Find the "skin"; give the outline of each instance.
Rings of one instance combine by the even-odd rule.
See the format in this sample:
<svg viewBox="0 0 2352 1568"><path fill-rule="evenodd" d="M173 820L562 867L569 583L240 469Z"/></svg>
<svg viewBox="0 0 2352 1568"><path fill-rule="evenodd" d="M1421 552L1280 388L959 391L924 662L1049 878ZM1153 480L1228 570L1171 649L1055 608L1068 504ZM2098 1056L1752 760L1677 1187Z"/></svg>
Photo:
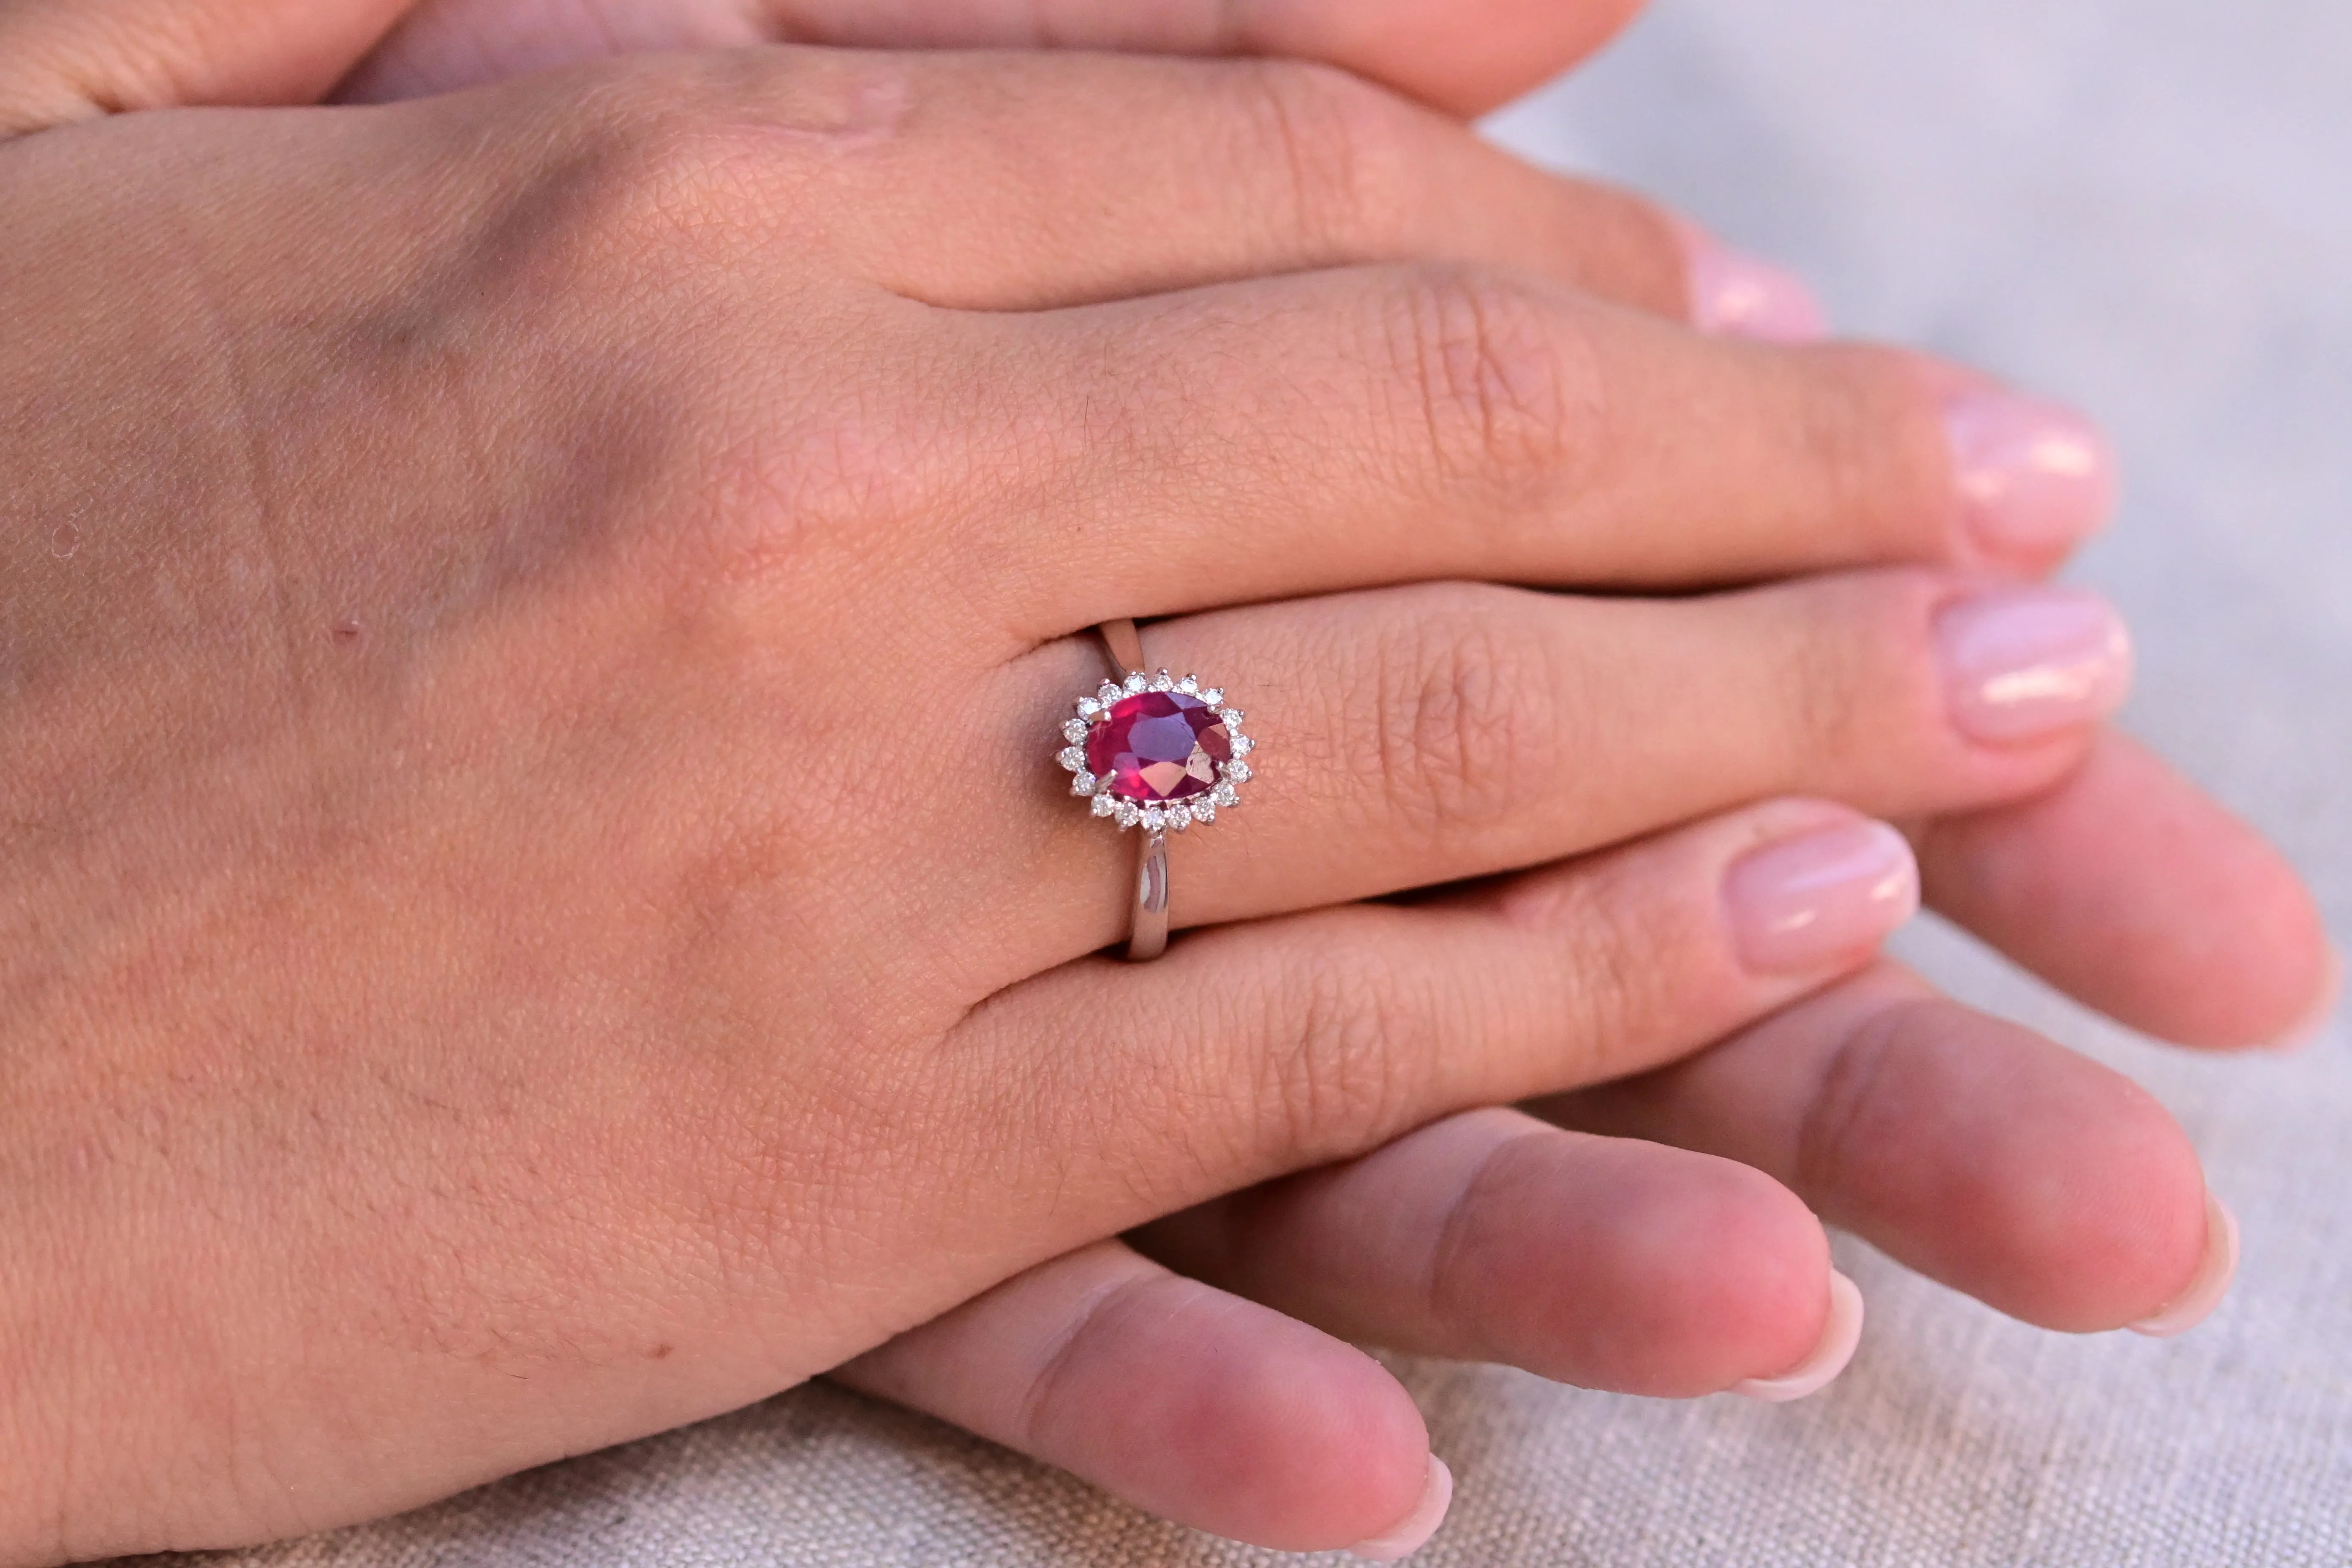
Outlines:
<svg viewBox="0 0 2352 1568"><path fill-rule="evenodd" d="M1095 1248L854 1364L849 1379L1075 1468L1136 1501L1195 1523L1251 1535L1366 1461L1365 1425L1332 1420L1305 1431L1292 1408L1259 1409L1253 1387L1354 1386L1369 1374L1332 1344L1299 1341L1279 1320L1229 1310L1198 1337L1098 1310L1115 1290L1188 1296L1189 1281L1131 1254ZM2263 843L2137 746L2109 733L2062 784L2016 805L1947 815L1915 827L1930 901L2065 990L2139 1027L2200 1046L2241 1046L2309 1016L2324 944L2295 880ZM1864 1194L1808 1178L1802 1162L1764 1162L1815 1206L1957 1286L2052 1326L2108 1327L2127 1309L2133 1269L2107 1267L2166 1227L2136 1217L2151 1160L2130 1129L2159 1125L2152 1107L2072 1059L1956 1007L1930 1007L1918 982L1885 974L1792 1012L1759 1039L1803 1038L1812 1059L1782 1070L1782 1083L1871 1082L1906 1154L1939 1147L1979 1179L1895 1223L1873 1224ZM353 99L396 99L629 48L803 39L858 44L1072 46L1178 52L1295 54L1346 66L1444 110L1477 114L1583 57L1624 19L1622 5L1449 6L1426 28L1412 7L1336 5L1092 7L1018 15L943 0L918 7L625 5L550 12L493 0L435 0L416 8L339 90ZM1423 1274L1364 1278L1364 1237L1318 1207L1314 1227L1269 1224L1270 1188L1146 1230L1134 1238L1162 1260L1357 1338L1510 1361L1578 1382L1653 1390L1726 1342L1727 1313L1696 1314L1693 1345L1643 1345L1649 1376L1562 1353L1602 1325L1658 1324L1662 1280L1647 1277L1641 1303L1604 1310L1587 1279L1563 1282L1543 1270L1637 1232L1580 1172L1495 1194L1486 1163L1444 1161L1420 1174L1454 1224L1474 1210L1507 1242L1454 1297L1458 1321L1436 1325L1391 1309L1423 1291ZM1626 302L1678 315L1680 262L1646 203L1573 182L1495 202L1447 198L1490 184L1449 173L1381 209L1408 231L1354 239L1384 254L1479 254L1561 274ZM1751 1105L1696 1070L1643 1081L1651 1114L1624 1123L1629 1096L1551 1101L1549 1115L1752 1160L1771 1145ZM2016 1075L1973 1088L2025 1136L1983 1141L1946 1124L1928 1053L1895 1048L1931 1038L2014 1066ZM1205 245L1249 228L1265 194L1218 178L1188 185L1181 205L1139 215L1139 228L1187 220ZM1190 1424L1158 1424L1150 1453L1130 1458L1120 1447L1139 1387L1214 1412ZM1257 1515L1233 1507L1234 1477L1172 1465L1175 1455L1233 1456L1242 1475L1283 1478ZM1045 1402L1029 1347L1114 1368L1092 1410L1081 1378L1058 1378ZM1526 1153L1524 1130L1483 1115L1464 1124L1496 1165ZM1570 1318L1496 1331L1480 1307L1576 1301ZM1843 1109L1841 1097L1818 1092L1780 1119L1784 1142ZM2066 1106L2114 1137L2096 1145L2057 1135L2050 1107ZM1753 1213L1705 1234L1712 1251L1772 1228ZM2053 559L1981 560L1991 572L2034 574ZM2045 1231L2017 1219L2026 1196L2054 1221ZM2139 849L2158 838L2178 850L2159 870ZM1122 141L1129 151L1171 144L1147 132ZM2077 1200L2061 1215L2046 1201L2053 1189ZM1259 1355L1280 1355L1279 1372L1261 1379ZM1400 1145L1385 1168L1417 1170ZM1687 1170L1672 1193L1706 1191ZM2175 1229L2188 1184L2174 1181Z"/></svg>
<svg viewBox="0 0 2352 1568"><path fill-rule="evenodd" d="M1919 368L1902 355L1714 344L1595 303L1672 296L1638 237L1531 270L1546 219L1488 222L1458 247L1299 222L1234 255L1216 221L1138 250L1121 222L1039 248L939 217L972 146L1024 145L1161 97L1278 187L1297 144L1265 133L1265 96L1412 147L1440 126L1313 71L777 56L631 66L373 115L144 116L27 137L0 159L17 246L5 378L73 416L7 419L13 515L91 519L60 567L53 526L25 540L9 703L15 959L6 984L12 1257L11 1398L0 1440L43 1500L16 1559L234 1542L354 1518L760 1396L999 1285L856 1375L1055 1458L1084 1454L1139 1351L1175 1341L1248 1357L1202 1386L1145 1388L1187 1473L1152 1503L1181 1517L1215 1504L1209 1450L1298 1455L1208 1525L1278 1545L1344 1544L1411 1507L1425 1444L1408 1403L1347 1347L1214 1288L1228 1283L1335 1329L1656 1392L1694 1393L1790 1365L1819 1335L1826 1256L1803 1197L1916 1263L2037 1321L2106 1328L2161 1306L2194 1266L2202 1183L2177 1128L2085 1066L1880 973L1800 1002L1867 951L1791 977L1741 967L1714 891L1727 858L1829 805L1738 807L1796 791L1939 824L1996 824L2132 754L2084 732L1994 753L1951 736L1928 697L1927 625L1969 581L1917 566L1656 605L1391 584L1436 576L1675 589L1888 560L1960 566ZM1211 672L1300 670L1258 722L1270 755L1381 757L1376 788L1338 794L1272 770L1232 828L1187 846L1181 920L1217 924L1141 973L1083 957L1118 932L1119 847L1040 777L981 825L931 810L940 748L871 721L910 690L970 690L946 751L1013 757L1100 665L1069 633L1119 611L1170 615L1152 647ZM1884 1057L1865 1133L1923 1132L1957 1156L1981 1130L1940 1123L1953 1046L1999 1037L2007 1104L2096 1104L2095 1158L2018 1136L1964 1201L1868 1214L1869 1160L1774 1160L1847 1050ZM1620 1287L1652 1301L1685 1259L1731 1255L1659 1344L1578 1352L1579 1324L1487 1310L1537 1299L1570 1245L1632 1241L1599 1218L1604 1175L1690 1213L1689 1245ZM1375 1180L1464 1197L1460 1231L1538 1241L1457 1250L1450 1313L1399 1315L1399 1275L1265 1267L1303 1237L1340 1258ZM1737 686L1675 736L1633 704L1561 733L1557 692L1486 713L1427 701L1530 649L1580 696L1638 691L1694 645L1716 675L1802 667L1851 707ZM1302 366L1345 390L1351 437L1401 463L1275 478L1247 446ZM1653 1079L1647 1121L1609 1098L1545 1101L1549 1114L1736 1156L1621 1143L1474 1108L1626 1077L1730 1033L1735 1043ZM1597 371L1628 447L1559 446L1560 411L1514 395L1565 363ZM2098 1266L2075 1269L1988 1197L2041 1184L2059 1165ZM1202 533L1137 576L1095 542L1149 496ZM2219 1008L2199 1027L2243 1038L2309 1004L2319 958L2304 977ZM1055 212L1085 170L987 170L1004 210ZM1741 1123L1703 1062L1765 1060L1776 1115ZM1769 438L1823 403L1872 411L1848 452ZM1607 799L1461 783L1545 779L1551 745L1588 761ZM1586 856L1408 909L1326 904ZM1637 939L1672 959L1634 986L1591 956ZM1193 1279L1095 1239L1181 1210L1145 1239ZM170 220L174 254L128 264L114 236ZM1269 1363L1328 1397L1247 1405ZM1396 848L1381 866L1328 853L1339 829ZM1042 1324L1075 1327L1051 1360L1012 1355ZM2293 883L2247 856L2224 892ZM1609 205L1561 185L1562 233ZM1487 201L1549 187L1496 163ZM1107 190L1185 174L1111 162ZM1696 391L1714 422L1656 435ZM1180 458L1234 448L1223 487ZM1433 377L1464 353L1517 374ZM2127 761L2136 800L2179 787ZM1371 588L1239 612L1215 604ZM2237 847L2200 805L2195 843ZM1986 852L1924 829L1964 870ZM1421 174L1478 161L1453 142Z"/></svg>

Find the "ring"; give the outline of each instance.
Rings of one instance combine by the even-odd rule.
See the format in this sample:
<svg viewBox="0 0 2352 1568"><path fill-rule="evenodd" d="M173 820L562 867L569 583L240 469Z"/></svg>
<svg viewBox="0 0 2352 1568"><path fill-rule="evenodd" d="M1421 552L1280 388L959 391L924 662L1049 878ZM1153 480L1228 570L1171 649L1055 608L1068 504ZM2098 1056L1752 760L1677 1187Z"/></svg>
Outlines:
<svg viewBox="0 0 2352 1568"><path fill-rule="evenodd" d="M1169 920L1167 834L1211 824L1240 803L1239 788L1252 778L1246 758L1255 743L1242 731L1244 711L1225 705L1223 689L1204 686L1192 674L1176 679L1166 668L1146 674L1139 636L1131 618L1106 622L1097 628L1109 655L1115 677L1073 702L1075 716L1063 721L1058 763L1072 774L1071 794L1090 799L1092 814L1121 829L1141 828L1128 959L1139 962L1158 957L1167 946Z"/></svg>

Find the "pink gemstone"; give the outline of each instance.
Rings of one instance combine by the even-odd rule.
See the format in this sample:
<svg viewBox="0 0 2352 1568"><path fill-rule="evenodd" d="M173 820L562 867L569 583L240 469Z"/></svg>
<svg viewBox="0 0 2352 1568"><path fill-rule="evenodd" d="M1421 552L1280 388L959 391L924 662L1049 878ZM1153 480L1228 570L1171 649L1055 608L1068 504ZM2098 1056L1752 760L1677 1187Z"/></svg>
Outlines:
<svg viewBox="0 0 2352 1568"><path fill-rule="evenodd" d="M1112 795L1146 805L1207 794L1217 783L1217 765L1231 759L1231 738L1219 714L1198 698L1172 690L1131 694L1116 702L1090 730L1086 745L1087 765Z"/></svg>

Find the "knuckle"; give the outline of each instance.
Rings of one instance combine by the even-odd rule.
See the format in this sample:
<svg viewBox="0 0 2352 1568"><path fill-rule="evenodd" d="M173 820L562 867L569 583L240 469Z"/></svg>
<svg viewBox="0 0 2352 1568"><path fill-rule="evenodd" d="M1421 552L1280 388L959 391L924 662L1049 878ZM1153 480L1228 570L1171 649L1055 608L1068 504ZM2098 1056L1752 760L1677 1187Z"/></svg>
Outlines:
<svg viewBox="0 0 2352 1568"><path fill-rule="evenodd" d="M699 552L698 575L708 586L764 593L814 572L859 570L862 560L899 536L890 522L920 516L949 435L885 382L860 382L853 367L841 367L842 374L825 394L798 408L772 407L745 423L716 458L701 527L680 531L681 542Z"/></svg>
<svg viewBox="0 0 2352 1568"><path fill-rule="evenodd" d="M1882 1007L1851 1028L1832 1055L1796 1131L1793 1166L1799 1186L1832 1192L1850 1187L1857 1174L1868 1175L1868 1151L1893 1093L1900 1094L1897 1058L1921 1039L1932 1041L1946 1021L1942 1005L1932 1002L1906 1001Z"/></svg>
<svg viewBox="0 0 2352 1568"><path fill-rule="evenodd" d="M1351 1154L1396 1125L1417 1097L1415 1065L1433 1060L1438 1023L1432 999L1416 994L1404 977L1378 966L1347 962L1326 955L1305 955L1278 976L1265 1001L1274 1016L1265 1037L1275 1043L1259 1062L1255 1102L1271 1122L1262 1134L1293 1160L1313 1163Z"/></svg>
<svg viewBox="0 0 2352 1568"><path fill-rule="evenodd" d="M1791 703L1785 774L1792 779L1819 775L1824 767L1883 759L1891 763L1913 752L1909 745L1889 746L1890 736L1910 742L1937 731L1929 715L1941 710L1927 631L1934 606L1946 591L1942 579L1927 571L1896 568L1822 582L1798 591L1811 602L1786 619L1774 685Z"/></svg>
<svg viewBox="0 0 2352 1568"><path fill-rule="evenodd" d="M1808 395L1797 399L1792 428L1798 459L1809 468L1818 488L1820 516L1874 543L1916 534L1923 547L1934 542L1952 510L1946 445L1933 395L1915 358L1900 351L1864 345L1831 345L1809 350L1816 373L1804 378Z"/></svg>
<svg viewBox="0 0 2352 1568"><path fill-rule="evenodd" d="M567 142L562 152L513 203L496 232L509 252L529 256L537 273L562 288L611 289L652 267L669 267L682 251L718 260L712 251L755 207L748 191L750 163L688 101L646 102L614 89Z"/></svg>
<svg viewBox="0 0 2352 1568"><path fill-rule="evenodd" d="M756 207L754 165L734 140L691 110L677 108L638 114L602 131L577 163L584 216L577 229L586 259L615 267L646 266L655 256L667 259L682 251L708 254L723 249L723 240L740 235L742 223Z"/></svg>
<svg viewBox="0 0 2352 1568"><path fill-rule="evenodd" d="M1463 584L1422 592L1419 604L1383 626L1371 657L1370 709L1352 729L1371 731L1377 744L1352 749L1377 768L1374 794L1388 830L1402 829L1437 843L1496 824L1510 815L1561 742L1555 679L1538 638L1526 635L1523 596L1512 590Z"/></svg>
<svg viewBox="0 0 2352 1568"><path fill-rule="evenodd" d="M1462 1180L1442 1209L1420 1284L1423 1307L1433 1319L1475 1329L1491 1318L1486 1309L1497 1248L1507 1252L1522 1245L1523 1237L1493 1223L1496 1215L1510 1213L1512 1192L1525 1181L1532 1160L1551 1131L1528 1122L1519 1111L1490 1108L1454 1120L1483 1119L1494 1140Z"/></svg>
<svg viewBox="0 0 2352 1568"><path fill-rule="evenodd" d="M555 110L554 151L541 167L541 178L518 203L517 226L544 226L566 234L588 259L627 266L642 286L648 253L730 261L787 233L804 245L821 241L822 217L811 221L817 189L894 142L908 119L916 78L911 68L885 56L824 56L797 55L788 73L752 55L674 56L626 61L594 74Z"/></svg>
<svg viewBox="0 0 2352 1568"><path fill-rule="evenodd" d="M1163 1303L1173 1280L1167 1273L1145 1272L1128 1276L1086 1301L1015 1405L1012 1428L1024 1447L1051 1451L1058 1440L1066 1447L1066 1427L1083 1432L1093 1411L1088 1407L1102 1385L1096 1380L1119 1363L1120 1353L1136 1335L1138 1315Z"/></svg>
<svg viewBox="0 0 2352 1568"><path fill-rule="evenodd" d="M1394 404L1400 455L1417 468L1425 463L1440 487L1474 486L1483 501L1508 511L1529 510L1578 481L1580 458L1593 448L1576 438L1579 428L1597 422L1600 386L1596 353L1571 318L1496 275L1465 267L1425 267L1404 271L1384 302L1378 328L1396 387Z"/></svg>
<svg viewBox="0 0 2352 1568"><path fill-rule="evenodd" d="M1588 1081L1615 1075L1627 1057L1641 1057L1672 1018L1674 1007L1657 987L1670 968L1657 961L1660 945L1617 905L1592 908L1579 926L1574 971L1563 986L1558 1014L1564 1031L1568 1058Z"/></svg>
<svg viewBox="0 0 2352 1568"><path fill-rule="evenodd" d="M1243 118L1250 129L1245 156L1274 163L1286 181L1289 227L1311 245L1347 253L1358 250L1368 239L1393 228L1402 206L1410 110L1393 95L1339 68L1310 62L1256 61L1236 68L1233 77L1243 97Z"/></svg>
<svg viewBox="0 0 2352 1568"><path fill-rule="evenodd" d="M1566 935L1574 961L1560 967L1546 1003L1559 1041L1559 1068L1563 1081L1593 1082L1619 1074L1629 1061L1646 1060L1661 1037L1673 1033L1690 1004L1675 964L1660 962L1660 954L1703 951L1709 935L1674 901L1659 900L1656 888L1616 858L1602 858L1579 868L1518 880L1503 896L1497 911L1513 926L1556 939Z"/></svg>

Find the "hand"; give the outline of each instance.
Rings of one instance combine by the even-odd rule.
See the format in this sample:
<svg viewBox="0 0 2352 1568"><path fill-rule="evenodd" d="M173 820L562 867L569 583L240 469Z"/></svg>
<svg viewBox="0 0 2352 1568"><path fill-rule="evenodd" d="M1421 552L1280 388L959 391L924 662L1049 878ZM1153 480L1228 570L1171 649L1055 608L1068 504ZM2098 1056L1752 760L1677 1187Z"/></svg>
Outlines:
<svg viewBox="0 0 2352 1568"><path fill-rule="evenodd" d="M594 0L556 10L520 0L352 0L323 7L275 0L215 0L205 29L161 25L195 0L93 0L21 15L0 72L0 126L45 124L118 107L231 101L297 102L333 89L358 99L412 96L625 50L730 46L787 38L885 47L1043 46L1282 55L1329 61L1451 111L1482 113L1577 62L1607 40L1639 7L1630 0L1528 6L1522 0L1475 0L1476 12L1415 0L1277 0L1137 7L1085 0L1022 21L972 0L877 7L859 0L784 0L753 10L701 0ZM2326 1011L2340 976L2304 889L2263 843L2137 746L2110 735L2087 764L2032 802L1948 814L1915 826L1930 903L2062 989L2134 1028L2185 1045L2231 1048L2296 1037ZM1415 190L1423 207L1362 215L1347 253L1517 261L1605 296L1722 331L1801 336L1813 309L1792 281L1621 192L1560 180L1524 214L1484 181L1471 204L1445 201L1444 171L1428 170ZM2050 570L2105 513L2106 471L2033 472L1998 419L1976 423L1964 489L1995 538L1985 550L1940 541L1979 571L2034 574ZM1211 211L1239 226L1254 216L1210 190ZM2153 837L2168 845L2160 861L2142 852ZM2073 442L2070 464L2096 450Z"/></svg>
<svg viewBox="0 0 2352 1568"><path fill-rule="evenodd" d="M1698 1063L1644 1080L1643 1096L1616 1091L1549 1108L1560 1119L1732 1153L1787 1180L1832 1218L1857 1226L1917 1265L2037 1321L2096 1328L2112 1321L2083 1289L2106 1268L2096 1237L2016 1212L2019 1198L2047 1185L2112 1197L2124 1173L2137 1167L2063 1135L2072 1117L2120 1134L2096 1083L2011 1031L1948 1008L1917 1006L1925 988L1892 978L1857 984ZM2276 857L2143 751L2107 735L2084 766L2032 801L1916 824L1930 901L2063 987L2138 1027L2210 1046L2291 1036L2328 1006L2312 998L2325 963L2308 902ZM1459 6L1292 5L1065 9L1046 31L956 0L910 9L805 4L750 16L645 4L561 15L498 0L425 0L342 87L352 98L399 98L627 48L741 44L784 37L870 45L1040 45L1298 55L1349 67L1439 107L1479 112L1579 58L1622 21L1624 5L1552 6L1464 16ZM1218 1355L1171 1356L1120 1318L1092 1329L1107 1391L1087 1420L1079 1378L1057 1380L1058 1417L1040 1417L1024 1348L1070 1344L1072 1303L1094 1303L1105 1280L1184 1289L1134 1256L1099 1248L855 1365L855 1380L1063 1460L1179 1518L1251 1533L1223 1465L1257 1479L1296 1473L1276 1514L1366 1465L1360 1437L1336 1422L1304 1442L1288 1403L1254 1409L1238 1372L1191 1378L1178 1368L1220 1364ZM1499 1337L1470 1327L1438 1334L1369 1315L1345 1292L1313 1289L1295 1247L1316 1253L1317 1237L1267 1225L1262 1195L1144 1233L1157 1257L1363 1336L1505 1360L1622 1387L1643 1380L1562 1359L1559 1345L1615 1320L1555 1280L1461 1293L1469 1301L1576 1300L1577 1317ZM1635 301L1686 310L1720 330L1804 336L1819 319L1791 280L1721 250L1683 224L1690 281L1678 300L1668 271L1612 269L1605 258L1628 225L1584 222L1549 264ZM1759 1116L1728 1064L1776 1058L1780 1082L1871 1081L1883 1112L1849 1158L1799 1162L1796 1128L1834 1121L1845 1100L1827 1094L1801 1118ZM1234 1369L1286 1355L1262 1382L1290 1390L1360 1376L1361 1367L1258 1319L1215 1319ZM1164 1440L1139 1458L1120 1453L1140 1385L1219 1411L1196 1445L1203 1473L1185 1478ZM1530 1269L1590 1246L1536 1246L1562 1215L1595 1207L1591 1193L1554 1193L1493 1224ZM2060 487L2018 521L2055 548L2104 510ZM1527 1152L1507 1118L1472 1117L1500 1157ZM1420 1196L1444 1213L1464 1186L1457 1159ZM1213 1238L1236 1224L1262 1239L1243 1267ZM2051 563L2013 551L1984 563L2017 572ZM1984 1126L1951 1124L1961 1105L1989 1108ZM1433 223L1419 242L1443 253L1454 232ZM1949 1151L1947 1166L1911 1157L1922 1147ZM1950 1072L1965 1069L1970 1093L1948 1093ZM2015 1059L2020 1078L2003 1083L1996 1065ZM1902 1160L1868 1159L1874 1139ZM1894 1055L1901 1071L1864 1070Z"/></svg>
<svg viewBox="0 0 2352 1568"><path fill-rule="evenodd" d="M1819 1309L1817 1304L1811 1309L1812 1316L1818 1319ZM1549 574L1553 568L1545 568L1545 574ZM1817 1237L1818 1232L1811 1233ZM1171 631L1176 628L1171 628Z"/></svg>
<svg viewBox="0 0 2352 1568"><path fill-rule="evenodd" d="M2239 1047L2291 1036L2313 1018L2328 963L2310 903L2290 872L2252 836L2138 747L2109 737L2098 758L2030 805L1952 814L1917 829L1929 902L2077 998L2140 1030L2192 1046ZM559 8L527 0L420 0L340 88L360 100L411 97L624 51L735 46L787 39L871 47L1066 47L1187 54L1286 56L1338 65L1451 113L1480 114L1543 82L1595 51L1639 9L1632 0L1529 5L1524 0L1189 0L1143 6L1096 0L1005 10L980 0L772 0L755 8L691 0L592 0ZM1818 331L1818 318L1800 285L1622 194L1571 181L1551 197L1517 208L1492 197L1460 211L1429 178L1412 188L1420 206L1380 216L1349 252L1505 260L1551 272L1615 299L1724 330L1782 338ZM2034 575L2051 569L2105 515L2109 473L2034 476L1994 460L1975 473L1979 500L2008 489L1984 519L2010 536L1968 559L1979 569ZM1980 453L2007 457L1995 423L1974 428ZM2153 838L2168 846L2161 859L2143 853Z"/></svg>

